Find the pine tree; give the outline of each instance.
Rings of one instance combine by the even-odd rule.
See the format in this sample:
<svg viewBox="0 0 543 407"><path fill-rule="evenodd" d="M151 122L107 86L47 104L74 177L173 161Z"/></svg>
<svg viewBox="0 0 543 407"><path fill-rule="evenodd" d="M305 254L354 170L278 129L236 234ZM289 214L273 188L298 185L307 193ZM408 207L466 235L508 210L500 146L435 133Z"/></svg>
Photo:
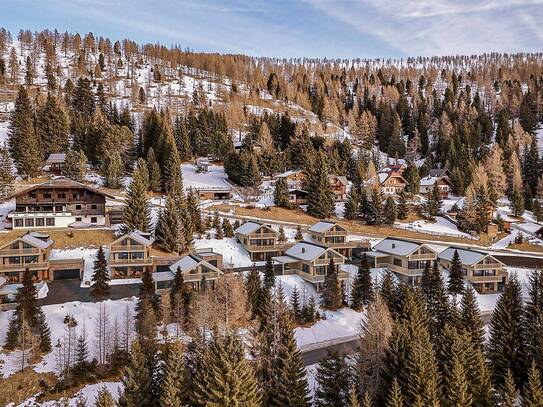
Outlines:
<svg viewBox="0 0 543 407"><path fill-rule="evenodd" d="M540 373L536 366L535 360L534 362L533 359L528 372L528 378L523 390L523 406L528 407L539 407L543 406L543 387L541 381Z"/></svg>
<svg viewBox="0 0 543 407"><path fill-rule="evenodd" d="M116 404L110 392L109 392L105 386L104 386L102 387L101 387L97 394L95 401L95 407L114 407L117 405Z"/></svg>
<svg viewBox="0 0 543 407"><path fill-rule="evenodd" d="M259 310L261 291L262 287L261 286L260 272L259 272L254 265L246 278L245 285L248 300L248 304L251 310L252 318L256 317L259 313L260 308Z"/></svg>
<svg viewBox="0 0 543 407"><path fill-rule="evenodd" d="M11 154L19 174L26 177L36 177L40 171L43 159L40 140L34 126L34 115L29 97L26 88L21 86L16 97L14 110L11 113L8 131L8 143Z"/></svg>
<svg viewBox="0 0 543 407"><path fill-rule="evenodd" d="M161 188L161 182L162 176L161 172L160 167L156 159L155 153L152 147L150 147L147 153L146 159L149 176L149 189L154 192L159 192Z"/></svg>
<svg viewBox="0 0 543 407"><path fill-rule="evenodd" d="M404 405L403 398L400 387L396 378L394 378L392 382L392 385L386 401L386 407L403 407Z"/></svg>
<svg viewBox="0 0 543 407"><path fill-rule="evenodd" d="M65 165L62 171L64 176L79 182L82 182L86 173L87 158L82 150L77 151L71 150L66 153Z"/></svg>
<svg viewBox="0 0 543 407"><path fill-rule="evenodd" d="M222 223L222 227L225 237L230 238L234 237L234 231L232 226L228 218L223 218Z"/></svg>
<svg viewBox="0 0 543 407"><path fill-rule="evenodd" d="M330 262L328 266L326 276L325 275L323 298L323 306L326 308L334 311L342 307L343 303L343 294L341 285L339 280L337 271L334 263L333 258L330 258Z"/></svg>
<svg viewBox="0 0 543 407"><path fill-rule="evenodd" d="M146 195L148 188L148 173L146 164L144 160L140 159L137 164L134 170L132 179L126 193L126 204L123 213L123 225L122 229L124 233L137 230L145 232L149 232L151 227L151 215L149 201Z"/></svg>
<svg viewBox="0 0 543 407"><path fill-rule="evenodd" d="M302 229L300 225L297 225L296 229L296 233L294 238L296 242L299 242L303 240L303 234Z"/></svg>
<svg viewBox="0 0 543 407"><path fill-rule="evenodd" d="M323 219L331 217L334 212L334 197L328 177L328 167L323 153L322 152L317 155L317 162L308 177L307 190L308 188L307 209L308 214L317 218Z"/></svg>
<svg viewBox="0 0 543 407"><path fill-rule="evenodd" d="M180 407L185 406L188 400L187 389L187 372L185 368L182 346L180 342L176 341L168 345L166 356L167 355L165 363L161 387L161 391L159 405L162 407Z"/></svg>
<svg viewBox="0 0 543 407"><path fill-rule="evenodd" d="M13 173L13 166L9 151L5 146L0 146L0 200L8 196L12 193L14 189L14 185L15 177Z"/></svg>
<svg viewBox="0 0 543 407"><path fill-rule="evenodd" d="M392 197L393 196L388 196L385 203L384 210L384 219L386 224L389 225L393 225L396 220L397 216L397 207L396 203Z"/></svg>
<svg viewBox="0 0 543 407"><path fill-rule="evenodd" d="M106 298L110 295L110 288L109 286L110 278L108 270L107 261L102 247L101 245L97 253L97 257L94 263L93 274L91 280L93 284L91 288L91 296L96 300L102 300Z"/></svg>
<svg viewBox="0 0 543 407"><path fill-rule="evenodd" d="M283 243L287 241L284 229L282 225L279 226L278 235L278 242Z"/></svg>
<svg viewBox="0 0 543 407"><path fill-rule="evenodd" d="M358 218L358 214L359 200L357 189L353 185L350 190L345 204L344 213L344 218L350 220L354 220Z"/></svg>
<svg viewBox="0 0 543 407"><path fill-rule="evenodd" d="M122 181L124 170L123 163L120 154L116 151L108 152L104 160L102 169L105 177L105 184L108 188L117 189L122 188Z"/></svg>
<svg viewBox="0 0 543 407"><path fill-rule="evenodd" d="M513 274L505 287L497 302L491 318L489 331L490 337L488 344L488 356L493 372L493 377L496 385L501 386L505 381L509 370L518 383L522 383L525 373L525 351L523 323L522 319L523 315L523 310L521 289L517 277Z"/></svg>
<svg viewBox="0 0 543 407"><path fill-rule="evenodd" d="M275 183L274 196L274 204L279 207L287 208L290 207L289 199L288 194L288 187L287 182L285 177L279 177Z"/></svg>
<svg viewBox="0 0 543 407"><path fill-rule="evenodd" d="M485 332L481 315L475 296L473 288L469 285L468 285L465 290L462 298L460 316L459 320L461 328L469 334L472 343L475 349L483 349L484 339Z"/></svg>
<svg viewBox="0 0 543 407"><path fill-rule="evenodd" d="M512 374L510 370L507 370L504 383L500 388L500 396L501 406L506 407L518 407L518 398L519 394Z"/></svg>
<svg viewBox="0 0 543 407"><path fill-rule="evenodd" d="M45 157L52 153L64 153L68 151L69 145L69 125L67 115L55 96L49 93L45 105L38 115L37 126L37 131L42 143L42 155Z"/></svg>
<svg viewBox="0 0 543 407"><path fill-rule="evenodd" d="M325 358L320 361L317 369L315 378L317 385L315 392L314 400L315 406L319 407L332 406L346 406L350 405L351 378L351 370L349 366L346 362L344 356L336 352L328 352Z"/></svg>
<svg viewBox="0 0 543 407"><path fill-rule="evenodd" d="M152 391L153 387L153 378L154 366L149 366L148 361L143 353L142 348L139 342L135 342L130 353L130 365L124 369L124 373L121 382L123 385L123 392L121 398L121 404L128 407L151 406L156 406L157 402Z"/></svg>
<svg viewBox="0 0 543 407"><path fill-rule="evenodd" d="M351 293L351 308L357 311L362 310L363 306L367 306L373 299L374 293L369 265L366 254L364 253L359 266L357 274L353 282Z"/></svg>
<svg viewBox="0 0 543 407"><path fill-rule="evenodd" d="M236 333L230 332L223 334L215 332L212 338L202 364L197 373L198 379L196 383L195 395L196 405L201 406L228 406L241 405L249 407L260 406L260 396L256 380L252 368L246 359L241 341Z"/></svg>
<svg viewBox="0 0 543 407"><path fill-rule="evenodd" d="M405 191L401 190L399 194L399 200L397 210L397 215L398 219L403 220L407 219L409 215L409 208L407 200L407 195Z"/></svg>
<svg viewBox="0 0 543 407"><path fill-rule="evenodd" d="M290 303L293 315L296 322L299 323L302 321L302 306L300 302L300 297L299 292L297 286L295 286L292 291L290 301Z"/></svg>
<svg viewBox="0 0 543 407"><path fill-rule="evenodd" d="M464 289L464 279L463 275L462 266L459 254L457 250L455 250L452 258L451 263L449 270L449 275L448 284L447 288L450 294L459 295L463 293Z"/></svg>
<svg viewBox="0 0 543 407"><path fill-rule="evenodd" d="M270 255L266 260L265 270L264 277L263 285L266 289L270 290L271 289L275 286L275 274L272 257Z"/></svg>

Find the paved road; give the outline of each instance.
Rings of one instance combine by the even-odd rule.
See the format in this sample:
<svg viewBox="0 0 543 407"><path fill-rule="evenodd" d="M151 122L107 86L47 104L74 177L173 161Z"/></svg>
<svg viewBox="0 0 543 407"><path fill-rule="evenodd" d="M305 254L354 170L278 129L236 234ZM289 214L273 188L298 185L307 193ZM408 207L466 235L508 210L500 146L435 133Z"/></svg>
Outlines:
<svg viewBox="0 0 543 407"><path fill-rule="evenodd" d="M64 280L57 280L48 282L49 292L46 298L40 300L40 305L47 305L56 304L74 301L90 302L95 301L90 297L90 288L80 288L80 279L68 279ZM115 300L138 295L140 284L128 284L124 285L110 285L111 291L110 299Z"/></svg>

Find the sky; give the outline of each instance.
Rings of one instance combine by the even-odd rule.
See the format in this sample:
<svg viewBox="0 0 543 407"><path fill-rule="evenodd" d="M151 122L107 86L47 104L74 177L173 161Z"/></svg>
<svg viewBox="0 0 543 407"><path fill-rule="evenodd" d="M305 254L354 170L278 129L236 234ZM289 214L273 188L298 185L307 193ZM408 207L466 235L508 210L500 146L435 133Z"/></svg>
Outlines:
<svg viewBox="0 0 543 407"><path fill-rule="evenodd" d="M395 58L399 57L468 54L479 54L485 52L541 52L543 42L543 0L240 0L0 0L0 24L15 34L20 28L38 30L46 28L72 32L89 32L115 39L129 38L141 42L159 42L168 46L175 44L198 51L247 54L257 56L286 57L373 58Z"/></svg>

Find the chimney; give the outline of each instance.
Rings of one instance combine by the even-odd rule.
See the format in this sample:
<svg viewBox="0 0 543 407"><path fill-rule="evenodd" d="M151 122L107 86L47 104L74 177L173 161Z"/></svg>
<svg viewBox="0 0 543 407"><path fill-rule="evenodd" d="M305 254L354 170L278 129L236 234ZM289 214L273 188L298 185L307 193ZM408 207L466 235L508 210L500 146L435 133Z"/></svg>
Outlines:
<svg viewBox="0 0 543 407"><path fill-rule="evenodd" d="M396 247L395 243L392 243L392 248L395 248Z"/></svg>
<svg viewBox="0 0 543 407"><path fill-rule="evenodd" d="M305 253L305 247L302 247L301 249L301 253Z"/></svg>

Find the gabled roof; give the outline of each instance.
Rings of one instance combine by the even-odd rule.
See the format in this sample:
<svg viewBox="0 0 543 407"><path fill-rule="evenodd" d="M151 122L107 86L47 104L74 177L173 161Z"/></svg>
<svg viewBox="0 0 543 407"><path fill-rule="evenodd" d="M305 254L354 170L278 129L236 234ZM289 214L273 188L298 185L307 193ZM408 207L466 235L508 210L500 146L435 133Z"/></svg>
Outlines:
<svg viewBox="0 0 543 407"><path fill-rule="evenodd" d="M342 184L344 185L348 185L348 181L346 177L345 176L341 176L330 174L328 176L329 180L336 179Z"/></svg>
<svg viewBox="0 0 543 407"><path fill-rule="evenodd" d="M374 248L377 251L390 254L394 254L402 256L408 256L414 252L422 246L424 246L433 252L429 247L423 244L418 243L406 240L390 238L385 238L380 242L375 245Z"/></svg>
<svg viewBox="0 0 543 407"><path fill-rule="evenodd" d="M183 257L169 267L171 272L175 274L179 268L183 274L184 273L189 272L194 269L201 264L208 268L217 272L222 273L222 271L216 267L196 255L190 254Z"/></svg>
<svg viewBox="0 0 543 407"><path fill-rule="evenodd" d="M504 264L492 256L488 254L482 252L453 247L449 247L438 254L438 258L443 260L452 261L453 256L455 251L458 251L460 262L464 265L472 265L478 263L486 257L492 257L497 263Z"/></svg>
<svg viewBox="0 0 543 407"><path fill-rule="evenodd" d="M256 222L250 221L245 223L236 229L235 232L240 234L245 235L252 233L258 230L262 227L265 227L273 231L269 226Z"/></svg>
<svg viewBox="0 0 543 407"><path fill-rule="evenodd" d="M423 186L433 186L437 181L441 180L445 182L450 185L451 185L451 183L447 176L439 175L434 176L428 175L430 176L425 177L420 180L420 185Z"/></svg>
<svg viewBox="0 0 543 407"><path fill-rule="evenodd" d="M66 158L66 154L64 153L52 153L54 154L50 154L46 161L46 164L63 163L65 162Z"/></svg>
<svg viewBox="0 0 543 407"><path fill-rule="evenodd" d="M436 169L431 169L429 172L429 176L432 177L442 177L446 176L446 177L450 176L450 171L447 169L446 168L440 169L434 168Z"/></svg>
<svg viewBox="0 0 543 407"><path fill-rule="evenodd" d="M327 251L332 251L338 256L345 257L331 248L327 248L313 243L305 242L299 242L285 251L285 255L296 259L308 261L313 261L319 257Z"/></svg>
<svg viewBox="0 0 543 407"><path fill-rule="evenodd" d="M68 188L81 188L86 189L95 193L111 199L116 199L116 197L107 193L98 190L85 184L76 181L65 177L57 177L42 183L34 185L21 191L14 193L5 199L10 199L19 196L24 195L34 190L39 189Z"/></svg>
<svg viewBox="0 0 543 407"><path fill-rule="evenodd" d="M152 238L150 233L147 233L137 230L130 232L121 236L115 240L110 244L110 246L115 244L127 238L130 238L143 245L148 246L152 245L154 241L154 238Z"/></svg>
<svg viewBox="0 0 543 407"><path fill-rule="evenodd" d="M20 240L37 248L42 249L46 249L51 246L54 242L49 236L41 233L35 232L27 232L27 233L7 243L0 247L2 249L10 245L14 242Z"/></svg>
<svg viewBox="0 0 543 407"><path fill-rule="evenodd" d="M290 170L283 173L279 174L276 175L277 178L290 177L288 176L294 175L301 174L299 173L305 174L305 171L301 170Z"/></svg>
<svg viewBox="0 0 543 407"><path fill-rule="evenodd" d="M397 178L401 179L403 183L407 183L407 182L403 177L403 176L398 173L394 172L381 172L377 174L379 181L380 185L381 184L385 183L388 179L393 178Z"/></svg>
<svg viewBox="0 0 543 407"><path fill-rule="evenodd" d="M337 226L342 229L345 230L344 228L334 222L330 221L319 221L311 226L308 230L311 232L321 233L326 232L330 230L335 226Z"/></svg>

